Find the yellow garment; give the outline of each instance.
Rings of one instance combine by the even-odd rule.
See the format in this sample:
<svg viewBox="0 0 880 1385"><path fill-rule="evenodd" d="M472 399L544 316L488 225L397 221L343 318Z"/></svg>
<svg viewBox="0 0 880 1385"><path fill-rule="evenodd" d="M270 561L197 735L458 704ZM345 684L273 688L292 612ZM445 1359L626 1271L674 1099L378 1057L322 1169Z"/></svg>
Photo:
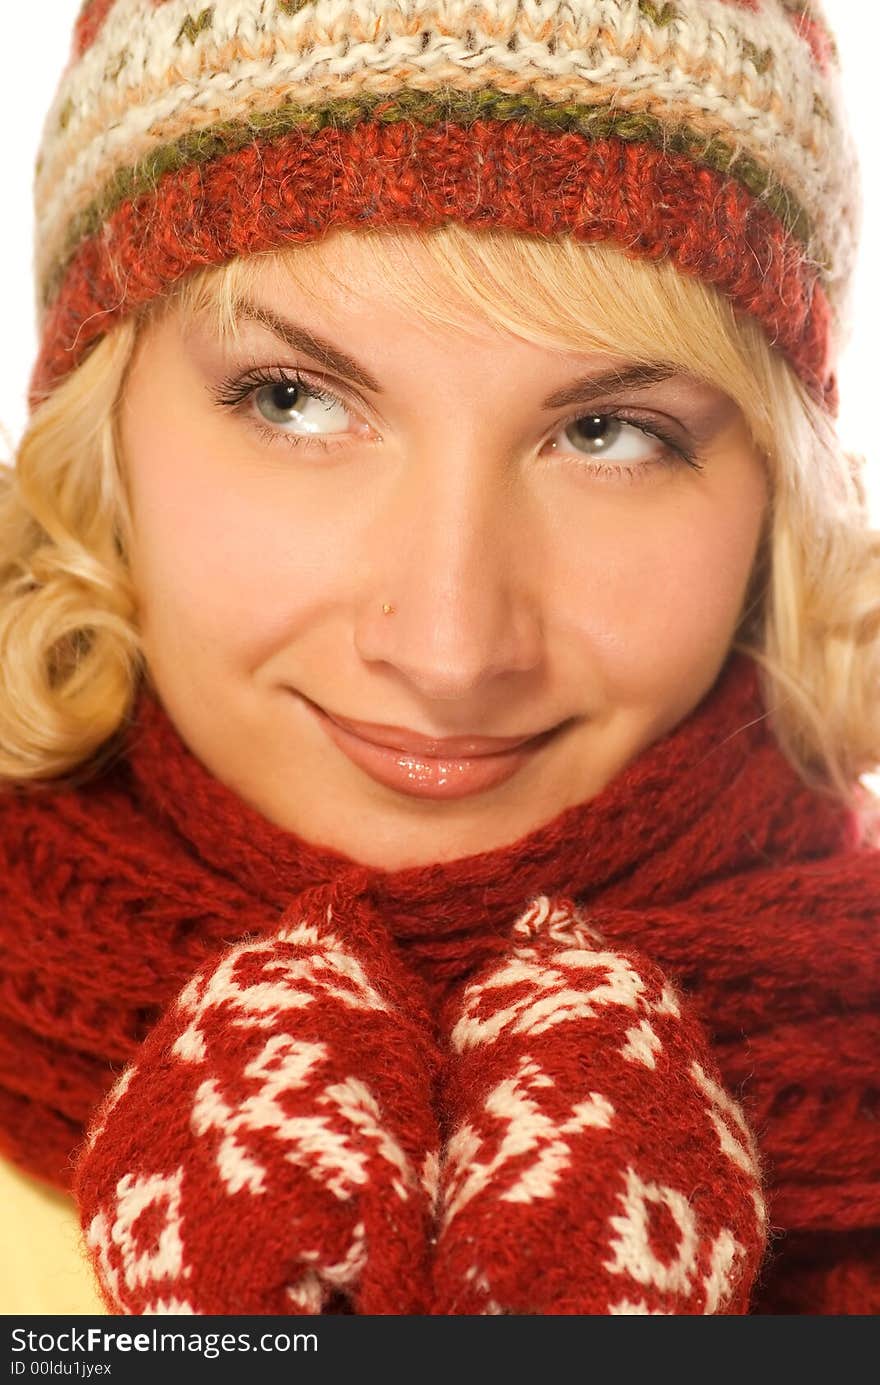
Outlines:
<svg viewBox="0 0 880 1385"><path fill-rule="evenodd" d="M6 1159L0 1159L0 1315L107 1315L82 1243L80 1227L72 1199L27 1175Z"/></svg>

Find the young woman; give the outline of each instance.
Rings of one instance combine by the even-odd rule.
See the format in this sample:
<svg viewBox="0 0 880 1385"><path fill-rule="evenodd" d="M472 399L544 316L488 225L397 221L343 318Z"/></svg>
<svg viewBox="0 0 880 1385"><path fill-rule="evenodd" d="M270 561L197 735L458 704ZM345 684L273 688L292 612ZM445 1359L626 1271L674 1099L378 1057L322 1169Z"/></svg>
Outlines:
<svg viewBox="0 0 880 1385"><path fill-rule="evenodd" d="M464 28L447 6L339 8L232 0L93 0L83 6L37 168L37 266L43 310L29 426L0 496L0 919L0 1119L7 1195L21 1221L5 1288L42 1274L29 1311L70 1312L72 1301L121 1313L862 1313L880 1310L879 812L863 778L880 763L880 539L869 527L860 476L835 437L836 376L856 241L855 161L840 106L837 53L818 6L779 0L616 0L556 9L490 6Z"/></svg>

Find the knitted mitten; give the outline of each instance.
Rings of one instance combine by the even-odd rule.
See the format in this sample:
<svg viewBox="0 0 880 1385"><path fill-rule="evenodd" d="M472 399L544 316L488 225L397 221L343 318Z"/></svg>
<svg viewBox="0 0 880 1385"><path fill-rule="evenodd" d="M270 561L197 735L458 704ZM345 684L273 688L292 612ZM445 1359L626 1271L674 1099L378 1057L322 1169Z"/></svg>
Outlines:
<svg viewBox="0 0 880 1385"><path fill-rule="evenodd" d="M765 1246L766 1219L753 1138L737 1105L724 1091L700 1026L684 1013L679 998L656 967L633 953L608 950L570 900L540 896L513 925L514 945L447 1001L442 1027L450 1049L442 1084L446 1136L436 1174L437 1244L433 1314L744 1314Z"/></svg>
<svg viewBox="0 0 880 1385"><path fill-rule="evenodd" d="M353 918L326 885L303 895L273 935L237 944L193 977L152 1030L99 1109L77 1161L74 1192L99 1285L112 1312L129 1314L190 1313L202 1315L315 1313L406 1314L427 1311L431 1209L421 1181L427 1156L436 1163L437 1137L430 1095L436 1067L423 1018L415 1015L399 965L377 937L354 949L351 944Z"/></svg>

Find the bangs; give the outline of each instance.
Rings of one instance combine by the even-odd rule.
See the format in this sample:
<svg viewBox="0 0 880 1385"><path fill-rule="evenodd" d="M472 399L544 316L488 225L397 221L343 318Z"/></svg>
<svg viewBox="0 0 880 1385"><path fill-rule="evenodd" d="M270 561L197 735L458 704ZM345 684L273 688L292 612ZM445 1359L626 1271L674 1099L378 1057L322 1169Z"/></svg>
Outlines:
<svg viewBox="0 0 880 1385"><path fill-rule="evenodd" d="M433 228L338 229L315 242L289 244L279 251L242 258L189 275L156 307L159 312L175 306L187 319L207 314L219 339L237 341L240 306L265 292L267 282L290 286L295 295L320 301L322 283L334 282L346 295L358 296L354 276L345 277L346 243L355 239L368 259L374 280L388 302L423 324L468 332L480 324L550 350L607 353L641 365L667 363L722 390L738 403L759 448L771 451L774 427L761 377L787 367L772 351L758 322L736 312L729 301L696 276L684 275L669 263L637 259L607 242L589 244L566 238L554 240L495 230L474 230L450 221Z"/></svg>

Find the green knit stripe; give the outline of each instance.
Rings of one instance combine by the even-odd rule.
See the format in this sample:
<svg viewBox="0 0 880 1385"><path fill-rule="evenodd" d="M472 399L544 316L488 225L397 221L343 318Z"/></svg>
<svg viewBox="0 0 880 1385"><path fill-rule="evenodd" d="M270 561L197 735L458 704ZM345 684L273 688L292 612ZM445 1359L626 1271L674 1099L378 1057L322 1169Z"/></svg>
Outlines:
<svg viewBox="0 0 880 1385"><path fill-rule="evenodd" d="M119 169L95 200L68 225L61 253L47 277L41 301L47 306L54 300L77 245L98 231L122 203L154 190L162 176L192 165L200 165L245 147L256 139L272 141L295 129L314 133L328 125L346 129L369 119L386 125L404 121L431 127L447 121L466 126L478 119L522 122L525 118L542 130L578 133L593 139L614 137L629 142L643 142L687 157L717 173L728 174L771 211L787 231L808 249L823 274L831 268L812 246L812 227L805 209L765 165L718 137L708 137L683 124L669 126L653 115L626 112L609 105L588 105L572 102L555 105L535 93L509 94L490 87L477 92L460 93L449 88L437 93L404 90L393 96L370 94L307 107L292 103L236 121L222 121L158 148L135 165Z"/></svg>
<svg viewBox="0 0 880 1385"><path fill-rule="evenodd" d="M672 3L655 3L655 0L638 0L638 7L641 14L660 27L666 27L680 18L679 12Z"/></svg>
<svg viewBox="0 0 880 1385"><path fill-rule="evenodd" d="M177 34L175 42L179 44L185 37L193 45L201 33L209 30L213 27L214 7L210 6L195 15L187 15L183 21Z"/></svg>

